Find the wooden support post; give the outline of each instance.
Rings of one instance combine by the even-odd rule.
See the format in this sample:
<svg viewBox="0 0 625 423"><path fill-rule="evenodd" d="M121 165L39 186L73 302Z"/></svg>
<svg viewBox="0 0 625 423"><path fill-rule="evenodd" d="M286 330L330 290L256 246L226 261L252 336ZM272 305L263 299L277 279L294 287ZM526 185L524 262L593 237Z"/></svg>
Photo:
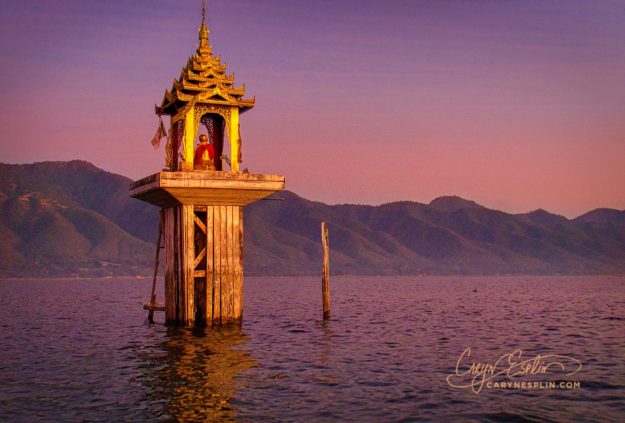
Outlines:
<svg viewBox="0 0 625 423"><path fill-rule="evenodd" d="M164 210L163 229L164 233L165 247L165 316L167 324L176 324L177 313L176 312L177 285L176 278L177 272L175 264L176 250L175 233L176 223L175 225L176 213L176 207L169 207Z"/></svg>
<svg viewBox="0 0 625 423"><path fill-rule="evenodd" d="M206 233L206 248L207 252L206 269L206 300L205 298L207 314L206 315L206 324L208 327L212 326L215 314L214 305L214 244L214 207L210 205L206 207L207 212L206 213L207 218L206 223L207 230Z"/></svg>
<svg viewBox="0 0 625 423"><path fill-rule="evenodd" d="M220 209L220 235L221 233L220 242L221 242L220 249L221 253L220 258L220 272L221 276L220 287L221 315L221 323L225 325L230 317L230 311L228 297L230 286L229 280L228 251L227 212L227 206L221 204Z"/></svg>
<svg viewBox="0 0 625 423"><path fill-rule="evenodd" d="M213 257L214 255L213 263L213 326L221 326L222 309L221 306L221 257L222 252L221 245L221 210L221 206L214 206L213 225L214 229L213 236Z"/></svg>
<svg viewBox="0 0 625 423"><path fill-rule="evenodd" d="M222 286L222 297L225 304L225 313L221 316L225 315L225 322L222 316L222 321L225 325L233 322L234 302L233 296L234 292L233 267L233 239L232 212L233 206L225 206L226 217L225 234L226 247L225 262L225 273L222 280L225 282Z"/></svg>
<svg viewBox="0 0 625 423"><path fill-rule="evenodd" d="M323 261L322 284L323 315L324 320L330 319L330 303L329 280L329 249L328 230L325 220L321 224L321 232L323 252Z"/></svg>
<svg viewBox="0 0 625 423"><path fill-rule="evenodd" d="M163 210L161 210L159 217L159 222L158 235L156 245L156 249L154 265L153 278L148 315L148 319L150 323L154 323L153 318L154 313L154 309L156 305L156 280L159 266L160 262L160 257L161 241L163 229Z"/></svg>
<svg viewBox="0 0 625 423"><path fill-rule="evenodd" d="M165 305L147 303L143 305L146 310L165 311L166 324L190 327L206 325L216 327L223 325L240 324L243 310L243 207L235 205L197 205L183 204L178 206L165 208L162 214L162 237L165 248Z"/></svg>
<svg viewBox="0 0 625 423"><path fill-rule="evenodd" d="M195 222L194 206L185 204L181 206L181 221L182 243L181 247L182 253L182 282L183 292L181 293L182 307L181 319L184 326L191 327L194 325L195 315L195 288L194 284L195 280L194 263L195 259L194 238L195 232L194 228Z"/></svg>
<svg viewBox="0 0 625 423"><path fill-rule="evenodd" d="M175 239L175 260L176 266L175 289L175 301L176 325L183 324L184 320L182 316L184 303L183 296L184 289L183 278L183 266L182 231L181 226L182 228L182 206L177 206L175 209L175 227L174 231Z"/></svg>
<svg viewBox="0 0 625 423"><path fill-rule="evenodd" d="M233 247L234 269L234 316L237 323L241 323L243 308L243 264L242 260L243 238L243 220L242 215L243 211L243 207L233 206Z"/></svg>

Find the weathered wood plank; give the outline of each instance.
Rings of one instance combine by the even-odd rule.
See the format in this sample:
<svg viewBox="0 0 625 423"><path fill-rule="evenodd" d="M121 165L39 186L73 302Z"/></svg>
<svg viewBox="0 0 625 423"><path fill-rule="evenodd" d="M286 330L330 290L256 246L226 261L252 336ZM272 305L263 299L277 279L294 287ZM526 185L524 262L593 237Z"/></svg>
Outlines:
<svg viewBox="0 0 625 423"><path fill-rule="evenodd" d="M210 206L206 206L206 229L207 227L206 236L206 255L207 259L206 272L206 322L207 326L212 326L214 301L213 293L214 285L213 279L214 275L213 264L214 257L213 256L213 219L214 207Z"/></svg>
<svg viewBox="0 0 625 423"><path fill-rule="evenodd" d="M176 290L174 278L175 277L174 264L175 246L174 239L175 223L174 225L175 213L175 208L164 209L164 228L165 250L165 314L166 324L174 324L176 320Z"/></svg>
<svg viewBox="0 0 625 423"><path fill-rule="evenodd" d="M195 315L195 309L194 296L195 292L194 285L194 272L195 250L194 239L195 225L194 219L195 217L193 205L182 205L183 228L184 272L185 296L186 300L184 318L184 326L193 326Z"/></svg>
<svg viewBox="0 0 625 423"><path fill-rule="evenodd" d="M197 268L197 267L205 256L206 256L207 251L206 250L206 246L195 259L193 265L193 269Z"/></svg>
<svg viewBox="0 0 625 423"><path fill-rule="evenodd" d="M153 305L156 303L156 280L160 263L161 240L163 237L163 224L164 226L163 215L164 213L162 209L159 214L159 219L158 234L155 249L155 257L153 273L153 278L150 299L150 304ZM153 309L149 309L148 318L149 322L153 324Z"/></svg>
<svg viewBox="0 0 625 423"><path fill-rule="evenodd" d="M227 323L231 317L230 303L229 299L231 291L231 286L229 278L229 265L228 261L229 257L228 244L228 206L219 206L221 219L221 230L220 228L221 236L220 240L221 242L221 255L220 259L221 267L221 296L222 318L222 323Z"/></svg>
<svg viewBox="0 0 625 423"><path fill-rule="evenodd" d="M243 207L239 207L239 225L240 229L239 232L240 252L241 272L241 276L243 279L244 269L244 252L243 254L244 248L243 250L244 242L244 211Z"/></svg>
<svg viewBox="0 0 625 423"><path fill-rule="evenodd" d="M221 206L214 206L214 220L213 224L214 230L213 232L214 236L213 246L214 244L213 277L213 320L215 324L219 325L221 321L221 241Z"/></svg>
<svg viewBox="0 0 625 423"><path fill-rule="evenodd" d="M151 312L158 311L166 311L166 306L162 304L154 303L155 304L148 303L144 303L143 305L143 309Z"/></svg>
<svg viewBox="0 0 625 423"><path fill-rule="evenodd" d="M227 216L227 226L226 230L227 236L227 266L228 274L227 272L228 288L227 294L228 312L228 322L230 323L235 320L234 303L235 292L234 285L235 287L234 278L234 243L233 245L234 238L233 234L234 230L234 219L233 214L234 210L234 206L226 206Z"/></svg>
<svg viewBox="0 0 625 423"><path fill-rule="evenodd" d="M177 325L184 325L186 308L185 304L186 294L186 286L184 280L184 264L183 260L184 254L183 244L184 232L183 230L184 224L182 212L183 206L177 207L176 226L177 259L178 266L177 301Z"/></svg>
<svg viewBox="0 0 625 423"><path fill-rule="evenodd" d="M243 301L243 290L242 267L242 220L241 218L242 208L234 206L233 209L233 223L232 227L233 247L234 284L233 289L234 293L233 310L234 317L236 321L240 322L242 317Z"/></svg>
<svg viewBox="0 0 625 423"><path fill-rule="evenodd" d="M176 289L176 325L184 324L184 314L186 310L184 300L186 298L185 294L183 254L182 227L182 206L175 207L175 227L174 231L175 241L175 253L176 255L175 260L177 264Z"/></svg>
<svg viewBox="0 0 625 423"><path fill-rule="evenodd" d="M206 227L199 217L196 215L194 215L194 220L195 222L203 233L206 233Z"/></svg>

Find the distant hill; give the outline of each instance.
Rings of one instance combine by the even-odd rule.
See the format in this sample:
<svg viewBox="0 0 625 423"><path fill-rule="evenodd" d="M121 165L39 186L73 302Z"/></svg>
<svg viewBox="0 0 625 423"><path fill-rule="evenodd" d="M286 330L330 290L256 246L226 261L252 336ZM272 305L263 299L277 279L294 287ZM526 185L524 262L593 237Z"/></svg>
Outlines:
<svg viewBox="0 0 625 423"><path fill-rule="evenodd" d="M474 208L485 208L478 204L473 201L466 200L460 197L456 196L441 196L431 201L429 204L430 207L440 211L448 212L452 212L463 209Z"/></svg>
<svg viewBox="0 0 625 423"><path fill-rule="evenodd" d="M625 273L625 226L617 219L588 222L583 219L570 220L542 210L516 215L489 209L458 197L440 197L427 205L414 202L397 202L378 206L346 205L331 206L306 200L290 192L275 194L285 200L255 203L246 209L250 260L247 271L257 273L318 273L321 252L320 248L319 221L325 220L329 222L332 271L336 273L375 274L570 274Z"/></svg>
<svg viewBox="0 0 625 423"><path fill-rule="evenodd" d="M319 274L321 257L319 221L326 220L330 228L331 270L334 274L572 274L625 273L625 211L597 209L572 220L542 210L516 215L489 209L474 202L453 196L437 198L428 204L404 201L375 206L359 205L329 205L304 199L288 191L273 196L281 201L260 201L245 208L245 274L285 275ZM101 170L87 162L73 161L14 165L0 164L0 276L92 276L149 274L153 258L158 212L157 208L127 196L130 179Z"/></svg>
<svg viewBox="0 0 625 423"><path fill-rule="evenodd" d="M153 258L154 247L146 240L156 237L155 223L159 212L148 205L128 199L128 178L102 171L89 163L80 161L65 162L45 162L28 165L14 165L0 164L0 236L4 241L0 243L0 276L28 276L41 277L87 275L98 276L114 275L147 274Z"/></svg>
<svg viewBox="0 0 625 423"><path fill-rule="evenodd" d="M574 219L575 223L590 224L608 225L621 226L625 226L625 210L621 211L613 209L603 208L599 208L584 214Z"/></svg>

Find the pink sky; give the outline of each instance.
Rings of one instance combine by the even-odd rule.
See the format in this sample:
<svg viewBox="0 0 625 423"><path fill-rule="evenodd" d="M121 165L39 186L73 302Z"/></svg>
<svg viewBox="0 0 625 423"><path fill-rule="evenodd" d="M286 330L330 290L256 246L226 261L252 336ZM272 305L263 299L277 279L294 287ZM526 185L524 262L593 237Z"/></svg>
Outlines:
<svg viewBox="0 0 625 423"><path fill-rule="evenodd" d="M625 208L625 10L620 2L464 1L270 1L208 1L208 20L213 47L258 104L242 117L244 164L253 172L286 174L288 188L305 197L326 202L376 204L397 200L428 202L437 196L455 194L507 212L523 212L541 208L571 217L597 207ZM21 163L45 160L85 159L109 171L139 179L161 168L164 152L148 145L158 123L153 109L196 47L201 5L200 0L146 0L105 2L90 0L7 0L1 9L0 63L3 99L0 117L2 162Z"/></svg>

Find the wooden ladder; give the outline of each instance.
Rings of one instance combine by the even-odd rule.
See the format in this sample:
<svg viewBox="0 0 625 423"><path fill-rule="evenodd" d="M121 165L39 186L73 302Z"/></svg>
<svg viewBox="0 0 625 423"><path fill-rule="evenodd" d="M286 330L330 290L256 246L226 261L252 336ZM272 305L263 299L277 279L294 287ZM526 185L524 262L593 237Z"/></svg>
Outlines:
<svg viewBox="0 0 625 423"><path fill-rule="evenodd" d="M156 244L156 249L154 265L152 286L151 293L150 302L143 305L144 310L148 310L148 319L150 323L154 323L153 317L154 311L165 311L165 306L161 304L156 304L156 291L155 293L157 275L160 262L160 250L165 247L161 243L163 239L163 211L161 210L159 219L159 223L158 236Z"/></svg>

